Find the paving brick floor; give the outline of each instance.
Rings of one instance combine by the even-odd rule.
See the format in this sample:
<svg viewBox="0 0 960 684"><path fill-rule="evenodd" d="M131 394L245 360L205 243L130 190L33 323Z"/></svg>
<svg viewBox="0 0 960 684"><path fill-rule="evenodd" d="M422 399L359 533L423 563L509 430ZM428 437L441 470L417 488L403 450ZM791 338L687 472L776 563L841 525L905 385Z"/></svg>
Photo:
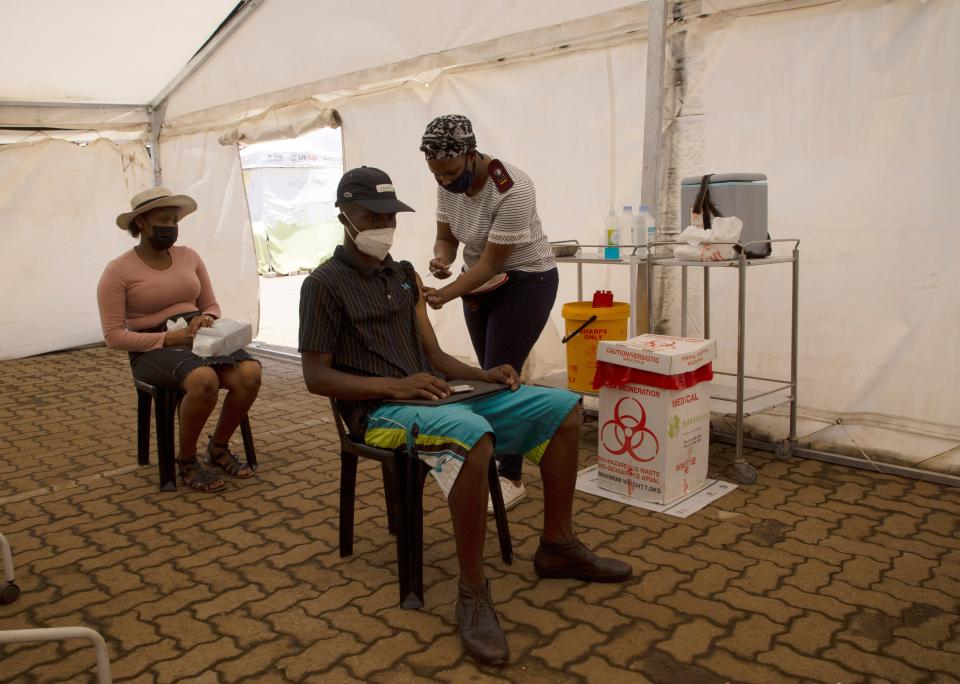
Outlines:
<svg viewBox="0 0 960 684"><path fill-rule="evenodd" d="M250 416L262 465L256 477L215 495L158 492L156 468L135 466L135 397L124 355L93 348L0 363L0 529L13 545L20 600L0 609L0 629L86 624L107 638L115 680L141 682L646 682L951 682L960 668L960 490L810 461L781 462L761 452L747 454L760 471L757 484L740 488L684 521L578 493L575 520L586 543L632 563L637 579L625 585L590 585L575 581L537 581L530 562L537 542L542 490L535 472L526 473L529 499L509 513L517 558L511 567L499 561L492 523L487 548L489 576L513 654L507 668L481 668L462 655L455 628L456 563L448 512L435 485L429 484L425 504L425 609L407 612L398 608L394 547L388 534L377 468L360 466L355 555L342 560L337 553L338 444L326 403L304 392L298 365L266 359L263 391ZM0 647L0 682L92 682L94 653L84 642ZM594 461L596 431L588 424L583 432L582 466ZM730 448L713 445L712 471L724 471L731 461Z"/></svg>

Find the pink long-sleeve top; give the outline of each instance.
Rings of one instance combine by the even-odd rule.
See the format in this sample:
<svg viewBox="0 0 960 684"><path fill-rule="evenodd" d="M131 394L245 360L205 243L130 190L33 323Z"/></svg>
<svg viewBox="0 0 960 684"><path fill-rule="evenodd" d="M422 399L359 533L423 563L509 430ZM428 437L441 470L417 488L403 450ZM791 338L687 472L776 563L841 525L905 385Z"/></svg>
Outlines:
<svg viewBox="0 0 960 684"><path fill-rule="evenodd" d="M146 265L132 249L108 263L99 282L97 293L102 329L107 346L112 349L142 352L162 348L166 333L146 333L138 331L160 325L173 315L196 311L219 318L221 313L204 263L195 251L186 246L173 246L170 250L172 265L164 270L156 270Z"/></svg>

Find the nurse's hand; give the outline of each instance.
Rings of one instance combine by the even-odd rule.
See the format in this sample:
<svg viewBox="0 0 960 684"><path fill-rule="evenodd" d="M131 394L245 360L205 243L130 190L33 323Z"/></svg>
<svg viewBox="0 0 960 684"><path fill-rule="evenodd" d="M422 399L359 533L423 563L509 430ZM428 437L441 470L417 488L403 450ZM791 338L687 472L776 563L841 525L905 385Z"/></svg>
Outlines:
<svg viewBox="0 0 960 684"><path fill-rule="evenodd" d="M438 310L442 308L443 304L447 301L442 293L442 291L434 288L424 287L422 291L427 304L433 309Z"/></svg>
<svg viewBox="0 0 960 684"><path fill-rule="evenodd" d="M504 384L509 386L511 390L516 390L519 386L520 382L519 377L515 369L509 364L502 364L485 372L484 380L487 382Z"/></svg>
<svg viewBox="0 0 960 684"><path fill-rule="evenodd" d="M435 257L429 261L429 268L430 274L440 279L444 279L448 278L452 275L449 269L450 263L447 259L440 257Z"/></svg>

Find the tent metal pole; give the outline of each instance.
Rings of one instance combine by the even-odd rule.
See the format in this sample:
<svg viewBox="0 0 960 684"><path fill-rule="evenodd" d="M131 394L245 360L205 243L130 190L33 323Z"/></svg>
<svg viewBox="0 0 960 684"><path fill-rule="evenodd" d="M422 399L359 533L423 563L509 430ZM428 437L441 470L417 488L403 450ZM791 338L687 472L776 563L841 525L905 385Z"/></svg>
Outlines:
<svg viewBox="0 0 960 684"><path fill-rule="evenodd" d="M184 82L206 62L227 39L249 18L253 11L264 4L268 0L246 0L243 4L218 30L201 48L180 71L149 103L149 107L156 108L167 100Z"/></svg>
<svg viewBox="0 0 960 684"><path fill-rule="evenodd" d="M0 107L39 108L87 109L121 109L125 110L142 108L143 104L101 103L66 102L14 101L0 100Z"/></svg>
<svg viewBox="0 0 960 684"><path fill-rule="evenodd" d="M666 28L666 12L667 0L649 0L649 12L644 120L641 196L642 203L648 206L659 227L660 212L658 204L659 176L659 162L662 133Z"/></svg>
<svg viewBox="0 0 960 684"><path fill-rule="evenodd" d="M661 215L658 198L659 193L660 155L664 98L664 82L667 0L649 0L648 9L646 84L643 129L643 145L641 191L641 203L648 206L657 226L661 225ZM652 279L648 277L649 261L638 264L635 282L630 285L637 294L635 300L638 310L632 313L634 324L634 334L654 332L653 312L647 303L653 301L646 289L652 286Z"/></svg>
<svg viewBox="0 0 960 684"><path fill-rule="evenodd" d="M166 108L166 103L156 108L147 105L147 112L150 122L150 131L149 135L150 153L154 177L154 186L159 188L163 183L159 140L160 132Z"/></svg>
<svg viewBox="0 0 960 684"><path fill-rule="evenodd" d="M785 459L787 463L797 463L801 458L815 460L822 462L930 482L956 487L960 487L960 476L944 472L925 470L904 465L867 460L861 457L825 451L795 444L791 448L789 457ZM782 442L745 437L742 444L745 448L777 453ZM714 430L711 437L714 441L730 445L736 445L736 434ZM265 352L256 350L258 355L269 355ZM803 436L802 441L806 443L807 438ZM279 358L277 354L270 358ZM783 461L783 456L777 456Z"/></svg>

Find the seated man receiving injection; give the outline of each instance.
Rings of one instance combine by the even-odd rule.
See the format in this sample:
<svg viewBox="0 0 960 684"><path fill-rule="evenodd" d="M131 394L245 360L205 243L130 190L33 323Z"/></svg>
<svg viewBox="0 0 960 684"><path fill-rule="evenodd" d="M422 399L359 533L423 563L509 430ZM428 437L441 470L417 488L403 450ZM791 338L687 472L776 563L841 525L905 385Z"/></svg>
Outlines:
<svg viewBox="0 0 960 684"><path fill-rule="evenodd" d="M516 369L506 364L485 371L459 362L441 349L427 315L421 280L408 261L395 262L390 255L397 212L414 211L398 200L389 175L378 169L363 166L344 173L337 190L337 203L345 235L344 244L303 282L300 306L300 347L305 384L311 393L334 398L352 434L361 435L371 446L392 449L407 443L407 431L417 424L419 456L431 464L450 458L462 463L448 496L461 577L456 612L463 647L481 663L502 664L509 660L508 642L495 612L489 584L484 575L483 554L487 520L488 466L495 449L522 454L541 469L544 493L543 530L533 567L540 578L573 578L586 581L619 582L631 577L632 567L619 560L601 557L586 548L573 533L572 511L580 428L579 396L564 390L519 385ZM510 390L437 406L395 404L390 401L414 399L439 400L451 395L450 379L502 383Z"/></svg>

